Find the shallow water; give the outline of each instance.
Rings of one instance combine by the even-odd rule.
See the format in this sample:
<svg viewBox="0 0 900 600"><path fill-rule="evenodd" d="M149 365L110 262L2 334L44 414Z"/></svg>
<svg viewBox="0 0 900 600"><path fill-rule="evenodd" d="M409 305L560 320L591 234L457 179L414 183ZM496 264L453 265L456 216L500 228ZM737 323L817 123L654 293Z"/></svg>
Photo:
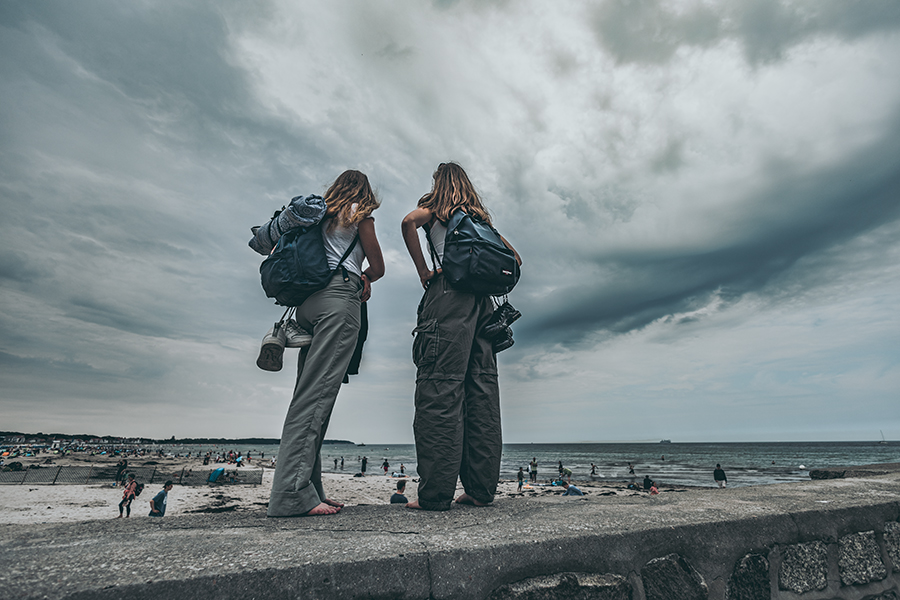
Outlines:
<svg viewBox="0 0 900 600"><path fill-rule="evenodd" d="M735 487L809 480L809 469L828 467L900 462L900 441L881 444L874 442L768 442L764 443L672 443L504 444L501 465L501 478L513 479L519 467L526 467L533 457L537 458L539 479L544 480L558 475L558 460L573 471L573 479L589 480L591 462L597 466L597 481L629 481L628 464L634 464L636 477L641 480L646 474L659 483L699 486L713 486L712 472L717 462L725 469L730 487ZM357 473L360 469L359 457L364 455L369 457L367 472L371 474L381 472L381 464L386 457L392 472L399 471L400 463L404 463L406 475L416 476L415 446L411 444L371 444L362 447L349 444L325 444L322 450L323 470L327 472ZM277 454L278 446L228 446L245 453L249 450L256 459L263 452L268 459ZM344 456L344 470L334 467L334 459ZM200 450L199 446L183 446L180 452ZM211 447L201 447L204 452Z"/></svg>

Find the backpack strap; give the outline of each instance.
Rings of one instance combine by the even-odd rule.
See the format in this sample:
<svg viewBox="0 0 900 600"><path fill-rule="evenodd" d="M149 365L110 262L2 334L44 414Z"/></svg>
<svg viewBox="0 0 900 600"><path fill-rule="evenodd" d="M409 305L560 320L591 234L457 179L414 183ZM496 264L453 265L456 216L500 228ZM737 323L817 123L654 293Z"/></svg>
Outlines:
<svg viewBox="0 0 900 600"><path fill-rule="evenodd" d="M438 268L442 268L442 266L431 237L431 227L430 223L427 223L423 225L426 233L426 238L428 242L430 255L431 255L433 270L436 272Z"/></svg>
<svg viewBox="0 0 900 600"><path fill-rule="evenodd" d="M339 267L342 272L344 281L349 281L349 274L347 270L343 265L343 263L354 249L356 245L359 240L359 235L358 230L356 234L350 245L346 249L334 270L335 273Z"/></svg>

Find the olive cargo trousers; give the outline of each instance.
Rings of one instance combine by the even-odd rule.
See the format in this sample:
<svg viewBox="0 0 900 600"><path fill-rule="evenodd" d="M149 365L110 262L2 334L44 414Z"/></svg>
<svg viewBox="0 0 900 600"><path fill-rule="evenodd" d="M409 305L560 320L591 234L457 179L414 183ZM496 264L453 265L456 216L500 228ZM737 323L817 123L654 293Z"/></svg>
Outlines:
<svg viewBox="0 0 900 600"><path fill-rule="evenodd" d="M268 517L281 517L303 515L326 499L321 477L321 447L336 398L356 345L360 322L360 294L362 285L358 276L350 274L347 282L339 270L325 288L310 296L296 311L296 320L301 327L313 333L313 343L299 354L297 378L293 396L284 424L268 510Z"/></svg>
<svg viewBox="0 0 900 600"><path fill-rule="evenodd" d="M459 477L467 494L484 504L493 501L498 483L502 445L498 376L495 355L490 342L477 334L493 314L493 306L489 297L454 291L440 274L432 279L420 305L412 356L417 367L414 430L417 459L419 506L429 510L449 510Z"/></svg>

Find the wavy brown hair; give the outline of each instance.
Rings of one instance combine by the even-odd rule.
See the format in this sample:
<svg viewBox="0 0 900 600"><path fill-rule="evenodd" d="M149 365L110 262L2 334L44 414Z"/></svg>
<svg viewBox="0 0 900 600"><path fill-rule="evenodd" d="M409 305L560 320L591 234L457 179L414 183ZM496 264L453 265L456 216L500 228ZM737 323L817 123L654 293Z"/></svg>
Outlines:
<svg viewBox="0 0 900 600"><path fill-rule="evenodd" d="M433 175L433 187L431 191L420 198L418 202L418 207L427 209L439 220L446 223L457 208L461 208L467 213L485 221L491 224L491 218L480 197L463 168L455 162L440 163Z"/></svg>
<svg viewBox="0 0 900 600"><path fill-rule="evenodd" d="M326 192L324 198L327 208L325 219L332 219L328 226L329 230L338 225L345 227L356 225L371 215L373 211L379 207L380 203L372 189L365 174L356 170L347 170L340 174ZM355 212L351 211L354 204L358 205Z"/></svg>

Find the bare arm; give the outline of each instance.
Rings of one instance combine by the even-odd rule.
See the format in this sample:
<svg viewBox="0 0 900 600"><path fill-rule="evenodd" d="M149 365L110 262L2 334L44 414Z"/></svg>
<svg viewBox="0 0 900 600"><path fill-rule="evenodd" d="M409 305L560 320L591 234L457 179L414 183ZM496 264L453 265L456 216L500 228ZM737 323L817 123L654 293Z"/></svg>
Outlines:
<svg viewBox="0 0 900 600"><path fill-rule="evenodd" d="M381 278L384 274L385 270L385 266L382 252L375 233L374 220L371 216L360 222L358 230L361 244L369 266L364 271L361 278L364 286L363 293L360 299L364 302L370 298L371 294L371 283Z"/></svg>
<svg viewBox="0 0 900 600"><path fill-rule="evenodd" d="M403 238L409 254L413 261L423 287L427 288L428 282L436 273L429 269L422 251L417 229L428 223L432 220L432 212L423 208L417 208L412 211L402 220L401 227Z"/></svg>
<svg viewBox="0 0 900 600"><path fill-rule="evenodd" d="M501 235L501 239L504 243L514 254L518 264L520 266L522 265L522 261L520 256L512 245Z"/></svg>

